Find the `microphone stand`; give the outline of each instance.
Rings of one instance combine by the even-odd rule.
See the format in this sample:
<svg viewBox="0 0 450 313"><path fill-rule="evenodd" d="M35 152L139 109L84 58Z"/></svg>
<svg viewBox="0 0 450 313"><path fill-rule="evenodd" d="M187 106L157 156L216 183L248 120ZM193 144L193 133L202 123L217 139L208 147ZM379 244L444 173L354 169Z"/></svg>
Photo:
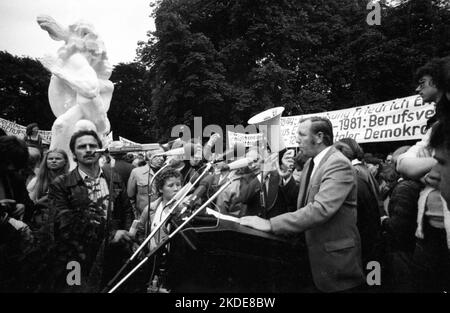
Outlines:
<svg viewBox="0 0 450 313"><path fill-rule="evenodd" d="M180 190L179 193L181 194L180 199L176 201L174 205L170 208L169 213L151 232L149 236L145 239L134 253L125 263L116 274L108 283L106 287L103 290L103 292L106 292L122 273L126 268L134 259L153 237L159 229L163 226L173 213L177 207L183 200L188 193L207 173L211 167L211 163L208 163L204 171L203 171L192 185L191 187L186 190ZM172 204L174 198L175 199L178 194L173 197L173 199L167 203L163 209Z"/></svg>
<svg viewBox="0 0 450 313"><path fill-rule="evenodd" d="M151 181L150 178L150 173L152 170L149 162L148 166L149 166L148 186L147 193L148 191L148 204L147 217L147 221L150 221L150 211L151 199L153 195L153 185L154 181L158 174L160 174L163 170L169 166L169 163L168 163L163 166L152 176ZM144 230L145 238L147 235L148 229L147 225L145 225Z"/></svg>
<svg viewBox="0 0 450 313"><path fill-rule="evenodd" d="M150 259L149 258L164 246L188 223L197 215L211 203L222 192L237 178L230 177L225 184L223 184L219 190L202 205L188 218L176 229L161 242L151 251L147 255L141 262L137 265L118 283L107 293L112 293L118 288L136 271L146 262ZM165 222L172 214L168 214L166 219L162 222Z"/></svg>

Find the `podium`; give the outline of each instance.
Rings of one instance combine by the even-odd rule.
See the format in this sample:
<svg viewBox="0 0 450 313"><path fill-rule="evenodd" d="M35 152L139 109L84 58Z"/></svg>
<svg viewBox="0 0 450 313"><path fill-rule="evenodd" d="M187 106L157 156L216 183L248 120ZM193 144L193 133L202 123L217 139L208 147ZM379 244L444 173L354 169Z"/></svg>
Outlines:
<svg viewBox="0 0 450 313"><path fill-rule="evenodd" d="M202 292L211 293L232 292L295 292L310 283L309 267L306 249L304 242L301 238L284 238L249 228L232 221L208 217L194 219L192 224L183 230L173 238L168 255L167 264L167 285L170 290L177 293Z"/></svg>

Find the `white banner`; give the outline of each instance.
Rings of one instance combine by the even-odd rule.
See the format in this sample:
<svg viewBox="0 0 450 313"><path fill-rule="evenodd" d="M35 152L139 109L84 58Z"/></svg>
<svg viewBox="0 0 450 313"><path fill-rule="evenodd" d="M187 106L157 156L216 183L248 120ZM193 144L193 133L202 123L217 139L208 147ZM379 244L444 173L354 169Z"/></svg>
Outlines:
<svg viewBox="0 0 450 313"><path fill-rule="evenodd" d="M369 105L346 109L305 115L285 117L281 117L281 135L285 141L286 147L296 147L296 133L300 119L312 116L328 117L333 125L334 141L349 137L355 139L358 143L379 142L420 139L425 133L426 122L435 112L434 104L423 102L420 96L412 96Z"/></svg>
<svg viewBox="0 0 450 313"><path fill-rule="evenodd" d="M257 145L258 141L262 139L262 135L261 133L253 134L235 133L237 132L228 131L227 133L228 139L228 147L233 147L236 142L240 142L244 144L246 148L247 147L253 146Z"/></svg>
<svg viewBox="0 0 450 313"><path fill-rule="evenodd" d="M1 128L5 131L7 135L13 135L18 137L22 139L23 138L25 137L26 129L26 127L2 118L0 118L0 128ZM49 144L51 141L51 131L47 131L39 130L39 133L42 138L44 142Z"/></svg>

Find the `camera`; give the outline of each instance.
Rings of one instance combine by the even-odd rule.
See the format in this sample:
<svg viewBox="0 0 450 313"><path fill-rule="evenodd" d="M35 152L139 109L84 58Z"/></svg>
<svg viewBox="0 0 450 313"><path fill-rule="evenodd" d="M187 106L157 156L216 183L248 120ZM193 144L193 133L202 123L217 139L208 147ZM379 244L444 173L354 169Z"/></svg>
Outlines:
<svg viewBox="0 0 450 313"><path fill-rule="evenodd" d="M6 213L9 215L13 213L15 209L15 204L11 203L1 203L0 201L0 215L2 215Z"/></svg>

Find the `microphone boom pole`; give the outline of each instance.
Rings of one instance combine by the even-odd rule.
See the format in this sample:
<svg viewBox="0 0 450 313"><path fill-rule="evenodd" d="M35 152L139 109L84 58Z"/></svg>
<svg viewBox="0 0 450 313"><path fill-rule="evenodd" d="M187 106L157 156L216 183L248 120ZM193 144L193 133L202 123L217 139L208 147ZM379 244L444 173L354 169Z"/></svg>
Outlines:
<svg viewBox="0 0 450 313"><path fill-rule="evenodd" d="M104 292L113 284L126 268L146 245L156 233L166 222L170 217L179 204L181 203L187 194L207 173L211 167L211 163L208 163L205 169L194 182L191 187L183 191L183 189L180 190L181 194L180 198L170 209L169 213L151 232L149 236L145 239L134 253L125 263L116 274L108 283L106 287L102 290ZM171 204L171 201L164 206L166 207ZM141 262L142 264L146 262Z"/></svg>
<svg viewBox="0 0 450 313"><path fill-rule="evenodd" d="M236 178L232 178L230 177L225 184L223 184L219 190L212 196L202 205L188 218L175 230L170 234L160 243L151 251L148 254L139 264L117 284L107 293L112 293L126 281L136 270L140 267L155 253L162 247L164 246L189 222L212 202L216 198L217 198L219 194L229 186ZM166 215L170 217L170 214Z"/></svg>

